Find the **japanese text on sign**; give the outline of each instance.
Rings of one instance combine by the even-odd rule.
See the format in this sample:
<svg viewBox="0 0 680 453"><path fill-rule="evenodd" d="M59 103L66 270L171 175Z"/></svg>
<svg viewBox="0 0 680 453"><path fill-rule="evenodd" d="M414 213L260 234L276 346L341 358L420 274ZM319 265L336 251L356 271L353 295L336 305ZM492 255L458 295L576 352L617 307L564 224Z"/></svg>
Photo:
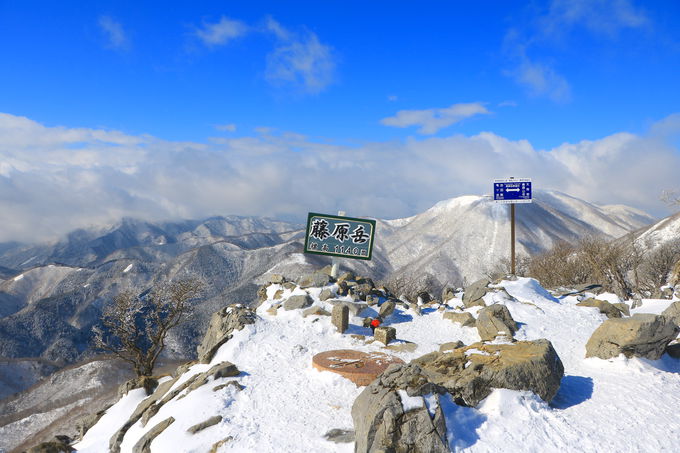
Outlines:
<svg viewBox="0 0 680 453"><path fill-rule="evenodd" d="M375 221L373 220L309 213L308 218L305 242L305 253L310 253L368 260L371 260L375 225Z"/></svg>

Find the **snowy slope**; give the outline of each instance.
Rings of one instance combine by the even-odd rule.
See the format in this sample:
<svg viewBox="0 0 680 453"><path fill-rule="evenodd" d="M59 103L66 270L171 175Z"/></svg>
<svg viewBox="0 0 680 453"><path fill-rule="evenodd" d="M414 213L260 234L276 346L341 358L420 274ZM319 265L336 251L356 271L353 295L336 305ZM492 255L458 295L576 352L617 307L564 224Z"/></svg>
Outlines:
<svg viewBox="0 0 680 453"><path fill-rule="evenodd" d="M667 217L643 230L637 233L636 244L647 249L653 249L670 241L675 241L680 240L680 213Z"/></svg>
<svg viewBox="0 0 680 453"><path fill-rule="evenodd" d="M441 283L462 283L464 277L469 282L479 279L503 259L509 259L510 243L510 223L509 206L495 203L491 198L477 196L464 196L440 202L430 209L410 218L378 222L376 245L378 252L386 257L394 272L414 275L428 273L439 278ZM615 208L602 208L584 201L556 191L535 191L533 203L516 205L516 219L517 255L528 255L549 249L558 241L574 242L587 235L596 235L611 238L618 237L652 222L653 218L637 210L619 206Z"/></svg>
<svg viewBox="0 0 680 453"><path fill-rule="evenodd" d="M565 373L559 393L550 405L528 392L496 390L476 408L459 407L450 402L445 409L452 451L475 452L521 451L526 452L593 452L676 451L680 428L677 418L677 408L680 403L680 360L664 357L658 361L618 358L610 360L585 359L585 344L594 330L606 318L593 308L577 307L575 295L556 300L534 280L524 278L501 284L514 299L510 299L502 293L488 293L486 303L504 303L521 326L515 337L520 340L546 338L551 341L564 364ZM329 316L301 318L300 311L282 312L273 317L265 311L276 301L271 299L278 287L271 286L267 294L271 297L258 309L259 321L236 333L231 340L221 347L210 365L195 364L174 385L224 360L234 362L242 372L240 376L212 381L185 396L180 395L167 404L143 427L138 423L129 430L123 443L123 451L129 452L137 440L155 425L171 416L176 420L150 445L153 452L206 452L218 441L228 439L217 452L352 452L353 444L336 444L325 440L322 435L333 428L352 429L350 412L353 401L362 390L340 376L314 370L311 365L313 354L330 349L349 348L367 351L386 350L375 344L366 344L350 334L369 334L353 317L349 333L341 335L332 328ZM476 329L460 326L444 319L441 311L431 307L420 316L411 311L398 311L385 321L397 328L397 339L415 342L418 348L414 352L386 351L407 361L437 349L440 343L458 340L468 344L479 340ZM79 452L106 452L110 438L144 397L143 392L132 392L111 408L76 447ZM187 428L214 415L222 415L221 422L194 435L187 433ZM214 391L216 385L234 379L245 388L240 391L233 385ZM645 301L655 312L671 301ZM310 290L316 305L326 306L318 298L319 288ZM361 314L369 316L375 312L369 307ZM283 298L293 293L288 289Z"/></svg>

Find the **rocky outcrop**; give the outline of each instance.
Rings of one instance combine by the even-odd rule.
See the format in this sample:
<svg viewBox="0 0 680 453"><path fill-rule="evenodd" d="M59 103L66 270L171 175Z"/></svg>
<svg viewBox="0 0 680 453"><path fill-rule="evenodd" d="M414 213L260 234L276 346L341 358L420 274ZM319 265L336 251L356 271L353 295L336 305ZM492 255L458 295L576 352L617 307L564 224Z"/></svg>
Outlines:
<svg viewBox="0 0 680 453"><path fill-rule="evenodd" d="M484 278L477 281L466 287L463 296L462 300L465 307L469 308L473 306L485 306L483 298L489 290L488 286L490 283L489 279Z"/></svg>
<svg viewBox="0 0 680 453"><path fill-rule="evenodd" d="M457 403L469 406L475 406L490 394L494 388L503 388L515 390L530 390L548 403L557 393L565 370L562 363L551 343L545 339L531 341L521 341L510 344L499 344L477 343L444 353L433 352L410 362L419 366L431 382L443 387L454 396Z"/></svg>
<svg viewBox="0 0 680 453"><path fill-rule="evenodd" d="M450 320L453 322L458 323L462 326L467 327L467 326L472 327L476 326L476 321L474 317L471 313L465 312L455 312L451 311L443 313L443 318Z"/></svg>
<svg viewBox="0 0 680 453"><path fill-rule="evenodd" d="M139 439L137 443L133 446L132 453L151 453L150 446L154 439L159 435L169 426L176 420L172 417L169 417L156 425Z"/></svg>
<svg viewBox="0 0 680 453"><path fill-rule="evenodd" d="M501 336L512 337L517 330L517 325L506 306L501 304L495 304L484 308L479 311L476 326L480 336L483 341L491 341L497 336Z"/></svg>
<svg viewBox="0 0 680 453"><path fill-rule="evenodd" d="M52 441L46 442L41 443L27 450L27 453L68 453L77 451L74 448L70 446L70 439L66 436L56 436Z"/></svg>
<svg viewBox="0 0 680 453"><path fill-rule="evenodd" d="M446 441L446 425L440 404L435 404L431 414L422 396L429 395L438 402L439 394L445 392L441 388L431 383L417 365L391 365L357 397L352 407L352 414L355 430L355 453L395 452L414 453L444 453L450 451Z"/></svg>
<svg viewBox="0 0 680 453"><path fill-rule="evenodd" d="M250 309L239 304L225 307L212 315L207 331L201 343L197 349L199 360L203 363L209 363L217 350L222 345L232 338L234 332L242 329L246 325L255 323L256 317L255 313Z"/></svg>
<svg viewBox="0 0 680 453"><path fill-rule="evenodd" d="M588 298L583 300L576 304L578 306L589 307L593 307L598 308L599 312L606 315L608 319L609 318L622 318L622 309L621 309L606 301L594 298Z"/></svg>
<svg viewBox="0 0 680 453"><path fill-rule="evenodd" d="M127 381L119 387L118 392L118 397L120 398L127 394L131 390L139 388L144 388L147 395L151 395L159 384L156 378L149 376L140 376Z"/></svg>
<svg viewBox="0 0 680 453"><path fill-rule="evenodd" d="M676 301L669 305L662 313L662 315L673 322L676 326L680 326L680 301Z"/></svg>
<svg viewBox="0 0 680 453"><path fill-rule="evenodd" d="M648 314L636 314L629 318L614 318L604 321L593 333L586 345L586 357L596 357L607 359L623 354L627 357L643 357L649 359L656 360L660 358L667 346L677 336L678 328L673 321L663 316Z"/></svg>
<svg viewBox="0 0 680 453"><path fill-rule="evenodd" d="M217 415L209 418L202 422L192 426L187 429L187 433L188 432L192 434L195 434L207 428L215 425L221 422L223 417L219 415Z"/></svg>
<svg viewBox="0 0 680 453"><path fill-rule="evenodd" d="M320 287L326 286L335 280L327 273L322 270L319 270L309 275L305 276L300 279L298 283L301 288Z"/></svg>
<svg viewBox="0 0 680 453"><path fill-rule="evenodd" d="M304 295L295 295L290 297L283 303L283 307L286 311L306 308L310 306L313 302L312 298L306 294Z"/></svg>

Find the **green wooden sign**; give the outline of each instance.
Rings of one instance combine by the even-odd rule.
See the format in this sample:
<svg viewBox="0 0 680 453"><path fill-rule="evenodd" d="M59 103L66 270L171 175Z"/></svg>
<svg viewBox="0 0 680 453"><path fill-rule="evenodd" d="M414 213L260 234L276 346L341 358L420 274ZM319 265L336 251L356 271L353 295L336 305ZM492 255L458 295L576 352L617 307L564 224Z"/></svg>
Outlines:
<svg viewBox="0 0 680 453"><path fill-rule="evenodd" d="M308 217L305 240L304 251L306 253L348 258L370 260L372 256L375 228L376 224L375 220L363 219L314 213L309 213Z"/></svg>

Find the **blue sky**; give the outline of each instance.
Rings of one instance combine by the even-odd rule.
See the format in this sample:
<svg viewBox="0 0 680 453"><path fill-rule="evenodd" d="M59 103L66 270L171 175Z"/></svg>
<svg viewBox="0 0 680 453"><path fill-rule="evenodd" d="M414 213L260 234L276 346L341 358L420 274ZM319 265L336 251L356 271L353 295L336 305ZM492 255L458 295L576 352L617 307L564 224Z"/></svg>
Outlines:
<svg viewBox="0 0 680 453"><path fill-rule="evenodd" d="M144 215L154 203L152 218L222 214L259 214L297 217L307 210L333 210L348 203L310 172L341 172L370 181L379 169L391 177L374 179L377 194L354 214L393 217L413 214L444 198L483 191L492 176L534 177L540 187L560 189L598 203L626 203L664 216L658 196L662 188L674 189L680 127L680 3L675 1L593 0L548 0L531 2L485 1L356 2L352 1L274 2L68 2L0 1L0 110L3 114L0 176L7 191L0 212L15 210L19 199L26 214L1 237L10 237L43 208L44 194L27 189L38 179L44 188L67 199L66 179L79 175L84 192L100 192L108 209L52 199L63 211L84 212L67 227L110 220L119 215ZM195 194L206 194L197 208L161 183L176 178L180 167ZM403 173L419 165L437 167L443 159L450 174L434 168L423 187ZM305 179L308 186L322 184L315 199L304 199L304 187L286 192L285 178ZM210 178L240 187L238 195L220 197L203 185ZM174 166L147 174L173 148ZM634 191L629 186L641 170L657 173L652 180L641 179ZM258 183L246 183L248 167ZM256 175L269 172L273 185ZM495 159L476 150L479 144Z"/></svg>

